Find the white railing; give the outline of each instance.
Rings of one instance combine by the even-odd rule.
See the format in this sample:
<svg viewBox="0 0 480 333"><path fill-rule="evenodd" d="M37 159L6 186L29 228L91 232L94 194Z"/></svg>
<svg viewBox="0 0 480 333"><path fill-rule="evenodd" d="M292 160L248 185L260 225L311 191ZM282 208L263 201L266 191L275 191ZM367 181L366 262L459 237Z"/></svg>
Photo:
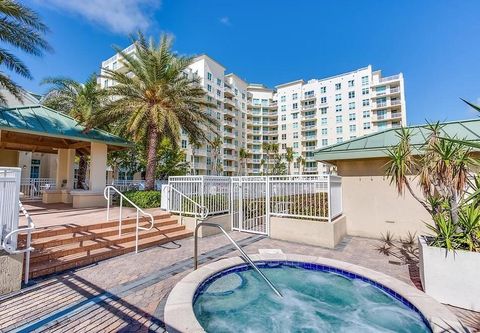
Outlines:
<svg viewBox="0 0 480 333"><path fill-rule="evenodd" d="M175 212L179 213L180 218L180 222L183 226L183 218L186 214L191 215L195 218L195 225L197 225L199 219L204 220L206 219L209 213L208 208L200 204L194 200L171 185L163 186L164 195L167 195L167 206L169 211Z"/></svg>
<svg viewBox="0 0 480 333"><path fill-rule="evenodd" d="M16 234L10 236L7 242L5 241L8 234L18 229L19 221L19 216L18 203L19 201L21 169L19 168L14 168L2 167L0 170L0 245L4 246L5 245L16 250L17 246L17 239Z"/></svg>
<svg viewBox="0 0 480 333"><path fill-rule="evenodd" d="M341 194L339 197L337 191L341 186L340 177L329 175L316 175L312 176L304 175L299 176L269 176L270 190L270 215L276 216L312 219L330 221L338 216L339 206L341 211Z"/></svg>
<svg viewBox="0 0 480 333"><path fill-rule="evenodd" d="M56 189L56 180L53 178L21 178L20 190L21 196L23 201L27 201L40 200L42 197L44 190Z"/></svg>
<svg viewBox="0 0 480 333"><path fill-rule="evenodd" d="M145 188L145 180L124 180L116 179L111 182L111 185L115 187L121 191L122 192L130 190L144 190ZM169 180L155 180L155 190L160 191L161 191L162 185L167 184Z"/></svg>
<svg viewBox="0 0 480 333"><path fill-rule="evenodd" d="M139 207L129 199L116 188L113 186L109 185L104 188L104 196L107 201L107 223L110 219L110 208L112 201L111 191L120 197L119 202L119 236L121 236L122 222L123 214L123 200L125 200L133 206L136 210L136 219L135 242L135 252L138 253L138 246L139 230L145 230L147 231L152 229L154 225L154 219L152 214L145 212ZM146 216L150 219L150 227L142 227L139 225L140 213Z"/></svg>
<svg viewBox="0 0 480 333"><path fill-rule="evenodd" d="M169 178L168 185L180 192L187 197L205 207L208 209L209 215L217 215L229 212L230 188L231 184L230 177L218 176L173 176ZM179 213L181 211L180 206L180 200L175 201L171 201L170 210L175 213ZM189 214L195 214L194 208L193 206L189 212L189 207L182 207L183 211Z"/></svg>
<svg viewBox="0 0 480 333"><path fill-rule="evenodd" d="M396 75L394 75L386 77L380 78L379 81L380 83L394 80L398 80L400 79L400 75L398 74Z"/></svg>
<svg viewBox="0 0 480 333"><path fill-rule="evenodd" d="M18 207L27 220L27 226L15 229L6 235L2 243L2 247L7 253L13 254L26 253L25 258L24 283L28 284L29 279L30 261L30 253L35 249L31 245L31 232L36 228L30 216L20 201L18 203ZM24 249L18 249L17 247L13 247L9 241L10 240L17 237L19 232L26 232L26 243Z"/></svg>

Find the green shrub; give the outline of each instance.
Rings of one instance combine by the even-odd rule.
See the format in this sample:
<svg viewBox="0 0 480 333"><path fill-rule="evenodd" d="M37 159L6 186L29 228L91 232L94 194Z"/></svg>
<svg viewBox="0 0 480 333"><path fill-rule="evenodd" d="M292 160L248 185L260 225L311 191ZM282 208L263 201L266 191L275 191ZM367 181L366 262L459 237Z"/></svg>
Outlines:
<svg viewBox="0 0 480 333"><path fill-rule="evenodd" d="M123 192L124 195L133 202L141 208L156 208L160 207L161 199L161 192L157 191L141 191L133 190L129 191ZM124 206L132 206L125 199L123 202Z"/></svg>

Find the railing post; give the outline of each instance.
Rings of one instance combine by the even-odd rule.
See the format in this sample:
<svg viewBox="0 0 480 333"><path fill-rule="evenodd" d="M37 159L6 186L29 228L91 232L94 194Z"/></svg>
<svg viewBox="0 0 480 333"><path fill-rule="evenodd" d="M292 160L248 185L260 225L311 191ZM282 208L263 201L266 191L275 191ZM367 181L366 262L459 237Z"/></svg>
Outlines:
<svg viewBox="0 0 480 333"><path fill-rule="evenodd" d="M330 223L332 220L331 203L331 176L330 173L327 177L327 196L328 214L328 222Z"/></svg>
<svg viewBox="0 0 480 333"><path fill-rule="evenodd" d="M205 206L204 193L204 185L205 187L204 180L204 176L201 176L201 206L203 207Z"/></svg>
<svg viewBox="0 0 480 333"><path fill-rule="evenodd" d="M122 224L122 216L123 200L123 196L120 196L120 203L119 220L119 237L121 236Z"/></svg>
<svg viewBox="0 0 480 333"><path fill-rule="evenodd" d="M266 179L266 222L266 231L269 236L270 234L270 180L269 182L270 176L267 176Z"/></svg>
<svg viewBox="0 0 480 333"><path fill-rule="evenodd" d="M139 230L139 211L137 208L136 215L136 227L135 244L135 252L138 253L138 248Z"/></svg>
<svg viewBox="0 0 480 333"><path fill-rule="evenodd" d="M109 221L110 203L110 189L108 186L107 191L107 222Z"/></svg>

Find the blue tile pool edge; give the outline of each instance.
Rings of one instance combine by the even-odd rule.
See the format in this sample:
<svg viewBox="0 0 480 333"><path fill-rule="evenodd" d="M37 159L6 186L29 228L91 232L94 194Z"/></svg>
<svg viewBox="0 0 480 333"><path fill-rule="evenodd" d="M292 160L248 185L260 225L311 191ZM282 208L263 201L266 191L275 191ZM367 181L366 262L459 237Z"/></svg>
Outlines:
<svg viewBox="0 0 480 333"><path fill-rule="evenodd" d="M431 325L420 310L405 298L393 290L375 281L358 274L353 273L349 271L326 265L304 262L277 260L261 260L254 263L260 268L276 268L284 266L309 270L335 273L350 279L358 279L371 285L381 290L390 296L399 301L413 311L420 315L421 319L431 332L432 330ZM192 302L192 307L198 298L213 281L226 275L238 272L246 271L252 269L248 263L243 263L215 273L204 280L196 289Z"/></svg>

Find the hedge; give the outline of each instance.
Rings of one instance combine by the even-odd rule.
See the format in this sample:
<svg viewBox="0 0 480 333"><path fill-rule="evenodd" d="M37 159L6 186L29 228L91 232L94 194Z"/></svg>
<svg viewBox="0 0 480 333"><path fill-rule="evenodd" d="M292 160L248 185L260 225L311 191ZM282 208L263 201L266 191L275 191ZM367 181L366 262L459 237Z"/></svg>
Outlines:
<svg viewBox="0 0 480 333"><path fill-rule="evenodd" d="M132 190L130 191L123 192L124 195L133 202L141 208L159 208L161 203L161 192L152 190L153 191L144 191ZM124 200L123 203L126 206L132 206L128 202Z"/></svg>

